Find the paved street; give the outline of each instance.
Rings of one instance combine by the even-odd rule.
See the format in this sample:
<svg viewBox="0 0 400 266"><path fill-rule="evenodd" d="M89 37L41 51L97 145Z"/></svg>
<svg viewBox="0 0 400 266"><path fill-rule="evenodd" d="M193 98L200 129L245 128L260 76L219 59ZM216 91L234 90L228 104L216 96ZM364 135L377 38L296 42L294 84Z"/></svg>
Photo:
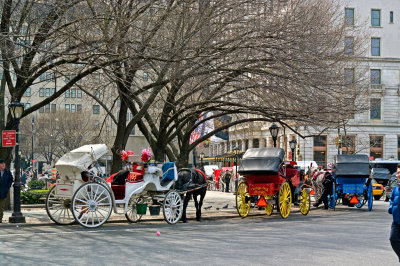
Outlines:
<svg viewBox="0 0 400 266"><path fill-rule="evenodd" d="M388 240L391 218L386 212L388 203L376 200L373 212L369 212L364 208L360 210L355 208L339 207L336 212L313 209L308 216L302 216L296 208L287 220L283 220L275 212L270 218L260 211L252 210L252 215L244 219L238 218L233 209L221 211L224 215L206 214L203 222L190 221L186 224L169 225L160 220L148 220L138 224L118 223L109 223L99 229L89 230L76 225L72 226L14 226L8 225L0 228L0 265L136 265L161 264L184 265L226 265L230 264L239 265L247 264L258 265L262 264L279 265L398 265ZM155 235L157 231L161 232L160 236Z"/></svg>

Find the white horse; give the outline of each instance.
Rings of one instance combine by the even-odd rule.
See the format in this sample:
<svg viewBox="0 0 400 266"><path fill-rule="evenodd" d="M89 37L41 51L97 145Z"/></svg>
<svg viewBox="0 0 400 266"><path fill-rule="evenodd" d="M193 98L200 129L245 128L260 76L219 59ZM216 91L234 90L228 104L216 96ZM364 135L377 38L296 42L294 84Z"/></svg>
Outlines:
<svg viewBox="0 0 400 266"><path fill-rule="evenodd" d="M321 170L317 168L312 168L311 171L311 177L312 187L315 193L314 196L315 201L317 202L320 198L323 192L324 187L323 186L324 176L326 172Z"/></svg>

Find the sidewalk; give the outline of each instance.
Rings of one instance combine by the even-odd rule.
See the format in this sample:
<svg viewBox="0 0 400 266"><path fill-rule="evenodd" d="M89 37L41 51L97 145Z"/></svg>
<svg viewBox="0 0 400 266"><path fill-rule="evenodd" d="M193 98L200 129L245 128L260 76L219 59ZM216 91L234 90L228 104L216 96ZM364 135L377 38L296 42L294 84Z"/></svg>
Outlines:
<svg viewBox="0 0 400 266"><path fill-rule="evenodd" d="M202 217L208 218L215 217L222 217L227 216L238 217L238 215L235 206L235 196L231 193L227 193L215 191L207 191L202 208ZM10 217L13 211L7 211L4 213L3 222L0 227L27 226L53 225L54 223L48 216L44 205L22 205L22 212L26 220L26 224L12 224L8 223ZM108 221L115 222L128 222L124 215L112 213ZM159 221L164 220L162 214L157 216L150 216L148 210L147 215L142 216L142 221ZM195 209L193 199L189 203L187 210L187 217L190 219L195 217Z"/></svg>

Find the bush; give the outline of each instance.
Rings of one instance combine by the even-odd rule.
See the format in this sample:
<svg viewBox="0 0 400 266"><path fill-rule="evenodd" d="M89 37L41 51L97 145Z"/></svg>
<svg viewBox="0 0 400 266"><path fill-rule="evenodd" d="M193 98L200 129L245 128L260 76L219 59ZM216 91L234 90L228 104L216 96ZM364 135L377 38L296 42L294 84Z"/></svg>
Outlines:
<svg viewBox="0 0 400 266"><path fill-rule="evenodd" d="M44 183L46 182L35 180L33 180L28 183L28 189L31 190L40 190L44 188L46 184Z"/></svg>
<svg viewBox="0 0 400 266"><path fill-rule="evenodd" d="M24 204L38 204L43 203L43 200L39 200L46 197L49 191L50 190L31 190L29 191L21 191L21 203Z"/></svg>

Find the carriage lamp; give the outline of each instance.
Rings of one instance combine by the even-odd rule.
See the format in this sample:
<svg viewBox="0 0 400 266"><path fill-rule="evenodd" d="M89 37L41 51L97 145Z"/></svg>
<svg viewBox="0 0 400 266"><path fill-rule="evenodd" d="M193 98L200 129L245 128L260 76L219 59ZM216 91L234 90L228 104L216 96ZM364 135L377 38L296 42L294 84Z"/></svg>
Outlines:
<svg viewBox="0 0 400 266"><path fill-rule="evenodd" d="M203 161L205 155L202 151L200 154L201 164L202 168L204 166Z"/></svg>
<svg viewBox="0 0 400 266"><path fill-rule="evenodd" d="M15 158L15 167L14 186L13 184L14 190L14 206L12 216L8 218L10 223L25 223L25 218L21 212L20 189L21 191L20 170L19 139L18 135L20 119L24 110L24 104L18 102L14 102L8 105L10 115L14 121L16 130L16 135Z"/></svg>
<svg viewBox="0 0 400 266"><path fill-rule="evenodd" d="M276 146L276 142L279 131L279 127L275 124L272 124L269 129L272 137L273 138L274 146L275 148Z"/></svg>
<svg viewBox="0 0 400 266"><path fill-rule="evenodd" d="M295 151L297 144L297 143L296 139L292 139L294 140L289 141L289 145L291 149L292 153L292 161L295 161Z"/></svg>

